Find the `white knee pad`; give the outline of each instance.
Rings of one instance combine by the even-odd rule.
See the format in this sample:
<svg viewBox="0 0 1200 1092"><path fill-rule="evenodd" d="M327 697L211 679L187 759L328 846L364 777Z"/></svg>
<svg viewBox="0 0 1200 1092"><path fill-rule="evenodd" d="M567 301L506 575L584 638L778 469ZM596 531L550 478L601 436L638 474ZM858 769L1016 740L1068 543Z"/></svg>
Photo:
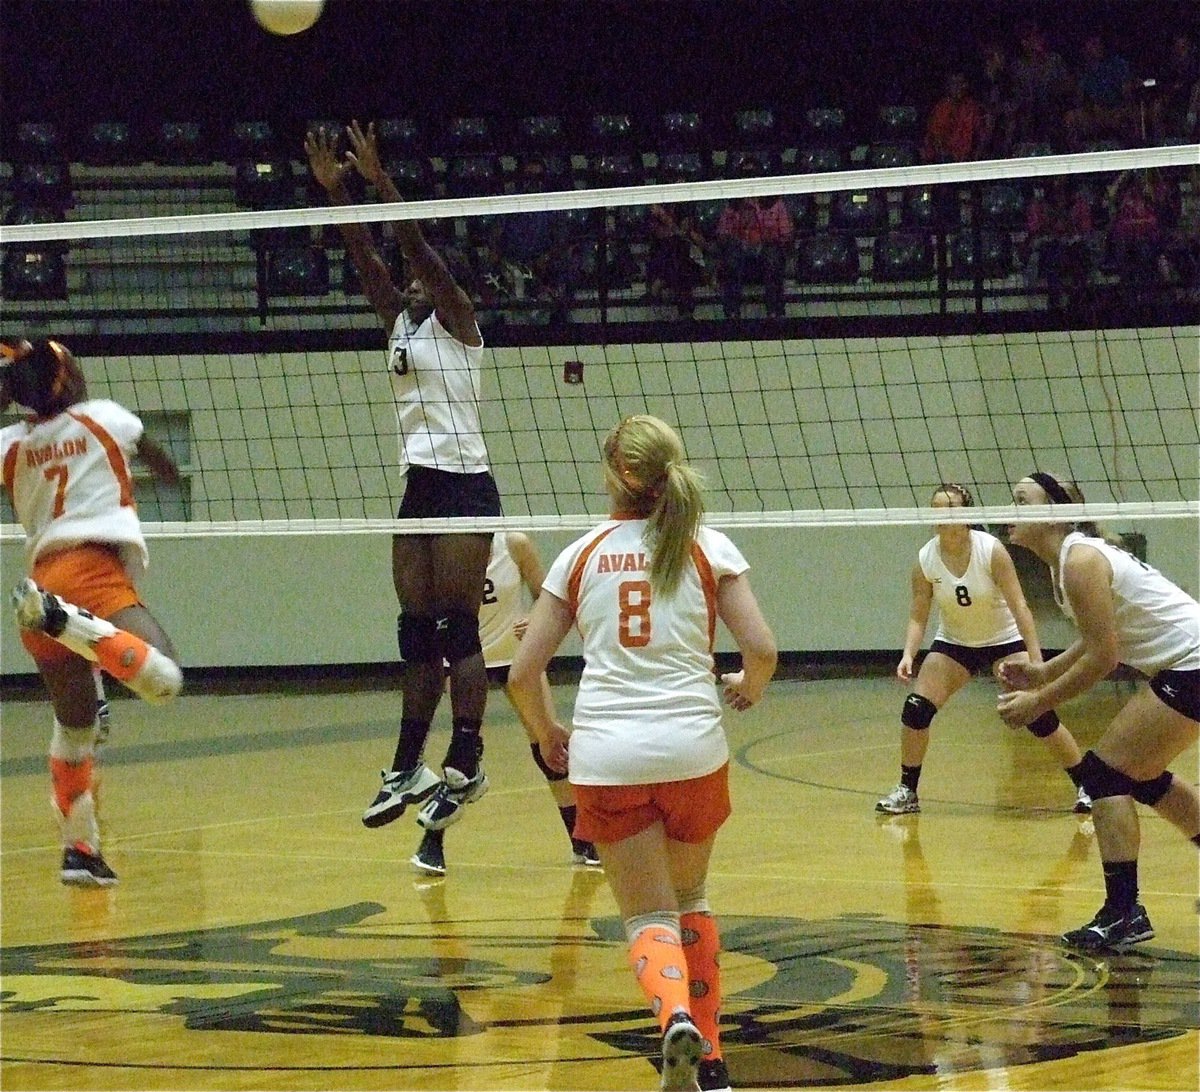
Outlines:
<svg viewBox="0 0 1200 1092"><path fill-rule="evenodd" d="M174 699L182 689L183 681L181 669L172 659L151 646L144 662L136 674L124 684L139 697L151 704L165 704Z"/></svg>

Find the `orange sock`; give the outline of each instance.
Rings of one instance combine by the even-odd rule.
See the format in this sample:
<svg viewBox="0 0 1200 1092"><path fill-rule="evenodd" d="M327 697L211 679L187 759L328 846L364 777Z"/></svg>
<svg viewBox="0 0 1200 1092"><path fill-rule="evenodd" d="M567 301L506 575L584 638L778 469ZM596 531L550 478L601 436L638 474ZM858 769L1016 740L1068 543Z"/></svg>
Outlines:
<svg viewBox="0 0 1200 1092"><path fill-rule="evenodd" d="M118 630L113 635L101 638L93 646L97 661L104 670L123 683L135 677L149 655L150 646L141 638L122 630Z"/></svg>
<svg viewBox="0 0 1200 1092"><path fill-rule="evenodd" d="M719 1010L721 1002L720 972L719 967L720 938L716 920L710 913L689 912L681 915L682 941L690 983L691 1011L695 1023L705 1040L705 1059L722 1058L719 1036Z"/></svg>
<svg viewBox="0 0 1200 1092"><path fill-rule="evenodd" d="M63 759L50 757L49 762L55 803L61 814L65 817L69 814L75 799L91 788L94 759L90 756L78 763L71 763Z"/></svg>
<svg viewBox="0 0 1200 1092"><path fill-rule="evenodd" d="M675 1011L689 1011L689 1001L687 963L683 952L678 925L661 914L647 914L627 921L627 931L632 934L629 951L629 960L639 984L650 1004L651 1010L662 1029Z"/></svg>

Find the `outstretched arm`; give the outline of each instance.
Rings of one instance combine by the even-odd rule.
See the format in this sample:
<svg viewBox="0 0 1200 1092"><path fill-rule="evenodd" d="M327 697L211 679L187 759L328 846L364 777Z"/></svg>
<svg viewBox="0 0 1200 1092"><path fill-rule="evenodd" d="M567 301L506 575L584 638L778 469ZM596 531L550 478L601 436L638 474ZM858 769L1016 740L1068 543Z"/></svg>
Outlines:
<svg viewBox="0 0 1200 1092"><path fill-rule="evenodd" d="M389 223L412 275L422 283L443 326L463 344L474 346L482 344L475 320L474 306L470 297L457 283L443 259L426 240L416 220L397 220ZM374 123L369 124L365 132L355 120L348 129L352 149L346 158L374 188L381 199L393 203L401 202L403 198L382 166L378 153Z"/></svg>
<svg viewBox="0 0 1200 1092"><path fill-rule="evenodd" d="M155 478L167 484L174 485L180 481L180 473L172 457L163 446L143 433L136 447L136 456L148 467Z"/></svg>
<svg viewBox="0 0 1200 1092"><path fill-rule="evenodd" d="M359 276L365 295L389 332L408 300L395 284L366 227L359 223L343 223L338 225L350 257ZM351 199L344 177L352 165L349 155L345 161L339 159L337 134L331 134L322 129L306 133L305 150L314 177L325 190L331 205L350 205Z"/></svg>

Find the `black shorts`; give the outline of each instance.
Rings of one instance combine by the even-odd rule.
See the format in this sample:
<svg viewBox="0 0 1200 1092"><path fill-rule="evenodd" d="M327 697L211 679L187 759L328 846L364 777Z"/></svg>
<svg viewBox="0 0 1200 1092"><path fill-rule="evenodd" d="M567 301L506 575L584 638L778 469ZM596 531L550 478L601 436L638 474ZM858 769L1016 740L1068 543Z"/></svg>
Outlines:
<svg viewBox="0 0 1200 1092"><path fill-rule="evenodd" d="M492 474L487 471L475 473L456 473L423 466L413 465L408 468L406 487L397 515L398 519L421 518L483 517L500 516L502 512L498 491Z"/></svg>
<svg viewBox="0 0 1200 1092"><path fill-rule="evenodd" d="M1181 671L1167 670L1157 673L1150 681L1150 690L1166 705L1175 711L1193 720L1200 721L1200 670Z"/></svg>
<svg viewBox="0 0 1200 1092"><path fill-rule="evenodd" d="M974 647L955 644L936 639L930 647L930 652L937 652L954 660L974 675L984 670L990 670L993 664L998 660L1026 650L1023 641L1014 641L998 645Z"/></svg>

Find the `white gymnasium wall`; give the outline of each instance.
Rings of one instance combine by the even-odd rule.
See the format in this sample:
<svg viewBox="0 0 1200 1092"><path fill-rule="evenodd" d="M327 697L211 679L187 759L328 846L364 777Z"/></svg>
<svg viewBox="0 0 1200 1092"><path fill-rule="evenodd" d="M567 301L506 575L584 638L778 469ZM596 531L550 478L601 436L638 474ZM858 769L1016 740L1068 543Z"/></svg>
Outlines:
<svg viewBox="0 0 1200 1092"><path fill-rule="evenodd" d="M1007 503L1007 483L1040 466L1083 482L1089 501L1171 499L1197 499L1197 329L1116 331L964 337L496 349L485 377L485 427L507 515L604 511L597 457L599 439L623 414L649 410L679 425L691 457L710 477L712 510L909 505L922 502L939 479L976 484L980 503ZM191 427L190 477L193 519L388 518L400 498L395 425L381 351L114 358L85 361L93 396L109 396L139 412L185 412ZM256 537L155 540L144 597L169 628L189 665L222 666L377 662L395 659L394 604L386 536ZM904 528L745 530L737 534L783 649L805 651L898 648L908 607L908 572L926 530ZM1149 560L1197 595L1197 521L1174 519L1113 528L1147 535ZM27 673L32 667L7 620L0 628L0 673ZM7 588L24 572L20 542L7 539L0 548L0 573ZM1069 629L1040 603L1031 592L1049 646L1068 642ZM573 535L548 532L538 537L547 560ZM583 361L583 385L562 382L566 360Z"/></svg>

